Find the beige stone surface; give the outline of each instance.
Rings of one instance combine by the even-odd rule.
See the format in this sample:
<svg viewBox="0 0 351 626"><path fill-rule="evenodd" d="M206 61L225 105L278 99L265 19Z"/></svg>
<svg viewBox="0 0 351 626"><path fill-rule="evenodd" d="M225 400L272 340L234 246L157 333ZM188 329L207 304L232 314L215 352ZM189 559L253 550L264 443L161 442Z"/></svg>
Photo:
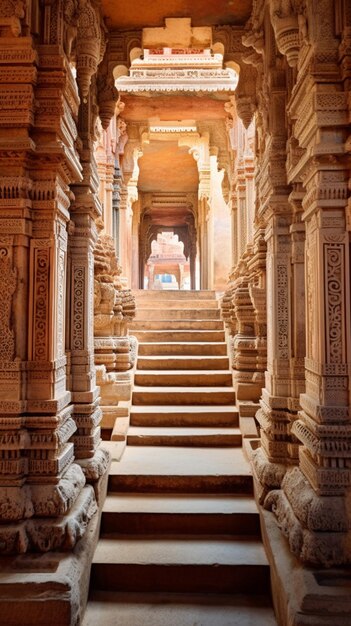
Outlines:
<svg viewBox="0 0 351 626"><path fill-rule="evenodd" d="M175 427L171 428L163 427L137 427L133 426L129 428L127 440L128 445L181 446L200 446L229 447L240 446L242 441L241 432L239 428L228 428L222 429L217 427L209 428L183 428Z"/></svg>
<svg viewBox="0 0 351 626"><path fill-rule="evenodd" d="M195 449L190 450L186 448L166 449L144 448L142 456L142 465L140 461L140 450L136 447L128 446L126 450L121 464L112 463L110 475L146 474L161 475L188 475L199 476L203 475L224 476L236 475L245 476L251 476L250 468L242 453L241 449L228 450L216 449L203 450Z"/></svg>
<svg viewBox="0 0 351 626"><path fill-rule="evenodd" d="M166 623L172 626L193 626L198 623L204 626L211 626L215 624L219 626L259 626L277 626L271 608L265 606L265 600L256 600L254 607L251 598L240 596L234 600L216 596L208 596L172 594L155 594L151 595L100 592L95 594L85 616L84 626L93 626L98 619L101 626L116 626L116 613L118 613L118 623L122 626L133 626L141 621L147 626L162 626Z"/></svg>
<svg viewBox="0 0 351 626"><path fill-rule="evenodd" d="M129 563L169 565L167 564L192 565L229 565L234 564L257 565L268 564L263 547L256 539L236 540L231 538L215 539L207 537L187 537L183 540L176 538L167 538L157 539L140 536L136 538L127 535L122 538L112 538L100 539L99 543L94 555L94 563Z"/></svg>

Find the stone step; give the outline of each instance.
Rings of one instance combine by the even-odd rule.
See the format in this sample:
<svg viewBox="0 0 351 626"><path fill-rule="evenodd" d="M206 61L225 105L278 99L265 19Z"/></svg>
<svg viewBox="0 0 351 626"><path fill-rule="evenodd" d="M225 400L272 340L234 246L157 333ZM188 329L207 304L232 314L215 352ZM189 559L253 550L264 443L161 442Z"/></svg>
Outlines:
<svg viewBox="0 0 351 626"><path fill-rule="evenodd" d="M206 427L215 425L218 427L237 427L239 422L238 411L235 406L172 406L168 405L164 406L131 406L130 422L132 426L169 427Z"/></svg>
<svg viewBox="0 0 351 626"><path fill-rule="evenodd" d="M135 330L133 334L141 343L158 342L225 342L224 330L169 330L147 330L143 331L139 330Z"/></svg>
<svg viewBox="0 0 351 626"><path fill-rule="evenodd" d="M199 299L195 298L186 300L182 299L163 300L162 298L156 301L153 299L141 298L140 300L137 296L136 300L139 307L145 309L152 309L156 310L165 309L171 310L176 309L181 309L185 307L187 310L210 309L219 309L219 301L215 299Z"/></svg>
<svg viewBox="0 0 351 626"><path fill-rule="evenodd" d="M235 391L228 387L182 387L176 386L160 387L153 387L139 386L135 385L132 395L132 401L133 405L155 405L159 404L164 405L228 405L235 403Z"/></svg>
<svg viewBox="0 0 351 626"><path fill-rule="evenodd" d="M258 511L254 499L247 496L235 496L215 494L200 495L196 494L122 494L109 493L103 507L101 523L101 534L117 533L138 534L232 534L237 535L243 534L260 537L260 524Z"/></svg>
<svg viewBox="0 0 351 626"><path fill-rule="evenodd" d="M145 357L139 356L137 362L138 370L220 370L229 370L229 357L213 356L173 356L164 357L163 356L152 356Z"/></svg>
<svg viewBox="0 0 351 626"><path fill-rule="evenodd" d="M216 300L216 292L212 290L164 290L166 291L158 290L133 290L133 294L137 300L149 300L147 299L165 301L170 300L189 300L194 301L202 299L209 299Z"/></svg>
<svg viewBox="0 0 351 626"><path fill-rule="evenodd" d="M141 356L151 355L156 356L174 355L189 356L227 356L227 346L225 342L185 342L187 343L179 342L161 342L159 341L146 343L140 342L138 348L138 355Z"/></svg>
<svg viewBox="0 0 351 626"><path fill-rule="evenodd" d="M252 474L241 448L212 448L164 447L144 446L141 453L140 446L128 446L125 450L122 463L112 462L109 474L109 492L162 493L195 493L240 494L251 495L253 488Z"/></svg>
<svg viewBox="0 0 351 626"><path fill-rule="evenodd" d="M174 535L161 537L120 535L116 534L100 539L92 562L91 581L94 589L112 591L142 591L222 593L261 593L268 593L270 585L269 568L262 544L255 538L248 536L189 536L185 537Z"/></svg>
<svg viewBox="0 0 351 626"><path fill-rule="evenodd" d="M137 593L100 591L93 593L89 601L82 626L116 626L116 616L118 616L118 626L135 626L141 624L145 626L195 626L277 626L269 598L262 595L249 596L240 594L234 595L154 593Z"/></svg>
<svg viewBox="0 0 351 626"><path fill-rule="evenodd" d="M152 308L142 308L144 307L137 308L135 320L180 320L205 320L209 319L216 320L220 320L221 312L218 308L203 309L189 308L183 305L182 308L169 310L169 308L162 308L158 307Z"/></svg>
<svg viewBox="0 0 351 626"><path fill-rule="evenodd" d="M174 386L197 387L223 386L232 387L232 373L228 370L221 371L203 370L152 370L144 371L135 370L135 385L143 386L164 387Z"/></svg>
<svg viewBox="0 0 351 626"><path fill-rule="evenodd" d="M138 331L155 330L155 331L162 330L193 330L197 331L218 330L222 330L223 332L224 326L223 321L219 320L210 320L212 319L204 320L177 320L170 319L166 320L137 320L132 322L129 326L130 334L136 335Z"/></svg>
<svg viewBox="0 0 351 626"><path fill-rule="evenodd" d="M128 445L150 446L185 446L208 447L232 447L239 446L243 443L240 428L227 428L221 429L217 427L208 428L195 427L191 428L169 427L157 427L145 426L143 427L130 427L128 431L127 442Z"/></svg>

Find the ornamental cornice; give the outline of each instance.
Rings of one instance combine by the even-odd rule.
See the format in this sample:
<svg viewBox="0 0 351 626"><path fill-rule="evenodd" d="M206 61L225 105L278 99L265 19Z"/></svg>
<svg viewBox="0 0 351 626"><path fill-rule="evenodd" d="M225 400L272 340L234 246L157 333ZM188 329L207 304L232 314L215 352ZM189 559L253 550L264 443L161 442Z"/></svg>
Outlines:
<svg viewBox="0 0 351 626"><path fill-rule="evenodd" d="M117 80L116 85L120 93L143 93L147 92L160 93L184 93L188 92L193 93L219 93L223 92L228 93L234 93L238 82L238 75L231 69L216 70L196 69L162 69L158 70L134 70L130 77L121 77Z"/></svg>

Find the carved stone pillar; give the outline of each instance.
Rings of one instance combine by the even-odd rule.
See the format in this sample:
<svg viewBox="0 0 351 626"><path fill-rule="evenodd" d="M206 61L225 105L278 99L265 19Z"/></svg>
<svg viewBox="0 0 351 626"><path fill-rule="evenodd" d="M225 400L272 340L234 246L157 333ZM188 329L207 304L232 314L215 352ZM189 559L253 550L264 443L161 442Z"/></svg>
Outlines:
<svg viewBox="0 0 351 626"><path fill-rule="evenodd" d="M260 402L260 409L256 416L261 427L261 437L262 449L256 453L255 463L256 471L261 483L262 489L260 496L263 500L268 488L274 486L274 481L280 481L284 472L284 465L288 462L290 438L290 414L289 410L290 386L290 360L292 356L290 322L291 298L291 249L289 229L291 219L288 213L284 215L277 215L274 211L269 220L266 233L267 249L267 370L265 376L265 385ZM266 462L272 464L269 470L264 468ZM269 481L265 482L267 473Z"/></svg>
<svg viewBox="0 0 351 626"><path fill-rule="evenodd" d="M189 141L189 138L181 138L178 143L179 146L190 146L190 152L197 164L199 176L198 194L197 227L200 267L200 289L211 289L213 278L213 228L210 202L211 196L211 176L209 140L210 138L209 132L205 129L201 136Z"/></svg>
<svg viewBox="0 0 351 626"><path fill-rule="evenodd" d="M138 201L133 205L132 228L132 245L131 284L132 289L139 289L139 269L140 265L139 258L140 253L139 248L139 235L140 213L140 201Z"/></svg>
<svg viewBox="0 0 351 626"><path fill-rule="evenodd" d="M237 237L238 255L239 259L244 254L248 240L247 237L247 231L248 209L247 205L245 171L243 156L241 155L236 164L236 184L237 204L236 202L237 210Z"/></svg>
<svg viewBox="0 0 351 626"><path fill-rule="evenodd" d="M264 236L264 229L258 228L255 233L253 247L252 255L248 262L248 268L250 273L249 290L250 296L255 314L255 321L254 325L255 335L256 359L256 371L254 376L254 380L256 388L261 390L264 386L265 376L265 372L267 368L267 311L266 302L267 298L266 289L266 260L267 248Z"/></svg>
<svg viewBox="0 0 351 626"><path fill-rule="evenodd" d="M291 433L291 425L296 418L297 402L291 376L291 360L294 356L292 318L292 244L290 230L292 219L292 208L289 202L289 188L285 163L287 134L285 115L288 92L288 85L285 64L275 45L273 32L267 11L270 7L260 0L255 4L243 43L250 49L246 61L255 65L258 71L257 90L257 128L256 143L257 165L256 183L257 187L257 217L266 230L267 253L266 276L267 304L267 369L265 375L265 385L256 417L261 427L261 447L252 454L258 497L262 503L270 489L279 487L288 465L296 461L295 437Z"/></svg>
<svg viewBox="0 0 351 626"><path fill-rule="evenodd" d="M189 236L190 240L189 245L189 251L190 273L190 281L191 289L194 290L196 289L196 252L197 248L196 235L196 231L194 227L189 227Z"/></svg>
<svg viewBox="0 0 351 626"><path fill-rule="evenodd" d="M104 220L105 230L107 234L112 235L113 231L113 212L112 207L114 187L114 158L110 154L106 167L106 172L105 195L104 216Z"/></svg>
<svg viewBox="0 0 351 626"><path fill-rule="evenodd" d="M349 183L349 171L344 159L345 131L348 121L347 94L342 89L342 71L339 67L339 43L335 27L335 4L330 0L323 0L313 6L308 5L309 29L304 22L304 46L298 58L297 83L292 94L289 106L290 114L295 123L294 132L303 151L294 168L295 180L299 175L306 190L302 202L306 234L305 258L306 314L306 356L305 363L306 391L300 395L301 411L291 430L303 444L299 452L299 466L287 473L282 483L282 489L271 492L266 505L271 506L294 553L304 561L321 566L333 566L351 562L350 535L350 495L351 481L350 464L351 446L350 395L351 326L349 285L350 281L349 238L347 215L347 187Z"/></svg>
<svg viewBox="0 0 351 626"><path fill-rule="evenodd" d="M0 507L2 522L0 529L0 552L24 552L30 547L24 521L34 515L30 486L26 483L28 474L28 450L30 446L30 435L25 421L26 411L26 394L25 385L28 356L28 342L27 325L23 323L23 313L29 311L29 251L32 225L30 215L31 202L30 191L33 183L26 166L27 161L35 148L30 133L34 118L34 86L37 76L37 55L31 37L16 37L12 30L17 27L21 32L20 19L13 14L10 19L1 14L0 60L3 79L0 90L0 127L2 136L0 158L0 278L1 300L0 331ZM21 126L21 139L18 134L18 126ZM20 76L22 84L17 84Z"/></svg>
<svg viewBox="0 0 351 626"><path fill-rule="evenodd" d="M300 409L300 394L304 393L305 389L305 365L304 361L306 353L306 327L305 278L305 225L302 219L302 199L304 195L301 184L293 184L293 190L288 198L293 208L293 214L292 223L290 227L291 245L291 250L292 254L291 259L291 291L292 295L291 300L292 307L291 312L291 318L292 356L290 370L291 386L290 411L295 412ZM293 434L292 439L288 449L289 456L294 462L298 463L299 453L299 445Z"/></svg>
<svg viewBox="0 0 351 626"><path fill-rule="evenodd" d="M232 231L232 262L234 268L238 262L239 258L238 251L238 215L237 198L236 187L233 186L231 196L231 209Z"/></svg>
<svg viewBox="0 0 351 626"><path fill-rule="evenodd" d="M257 401L261 392L261 386L256 383L255 379L256 375L257 357L255 325L255 312L250 295L248 275L244 273L244 267L241 273L239 265L240 278L237 279L233 295L233 300L234 314L237 321L237 331L233 339L233 381L237 399L240 404L240 400L252 400ZM242 264L243 266L245 262L247 273L247 258L249 258L251 251L248 251L246 257Z"/></svg>
<svg viewBox="0 0 351 626"><path fill-rule="evenodd" d="M126 267L125 262L126 262L128 251L128 238L132 234L128 232L128 228L131 223L131 217L129 214L131 210L129 203L128 196L128 191L127 186L123 181L120 189L119 220L119 232L118 245L119 257L121 265L125 270Z"/></svg>
<svg viewBox="0 0 351 626"><path fill-rule="evenodd" d="M130 400L132 379L128 371L132 369L136 355L135 338L128 338L128 323L135 317L135 298L129 290L123 290L119 278L121 271L115 254L113 238L104 235L99 237L94 253L94 343L97 378L100 388L103 417L111 428L120 414L118 405L121 400Z"/></svg>
<svg viewBox="0 0 351 626"><path fill-rule="evenodd" d="M114 166L113 182L112 203L112 234L115 244L116 253L119 254L119 244L120 222L120 211L121 195L122 177L120 168L119 163L117 159L115 159Z"/></svg>
<svg viewBox="0 0 351 626"><path fill-rule="evenodd" d="M70 336L71 358L72 398L74 405L74 416L78 429L73 439L75 447L75 454L89 480L96 481L106 472L109 460L106 452L98 449L101 440L100 431L100 423L102 415L100 407L99 389L97 385L94 361L94 249L98 235L95 220L101 216L101 205L97 194L98 186L97 169L93 151L95 117L94 100L95 96L93 87L88 96L80 106L78 127L81 140L81 161L83 165L84 177L80 184L72 186L75 199L71 209L71 216L74 223L74 230L70 240L71 276L71 332Z"/></svg>
<svg viewBox="0 0 351 626"><path fill-rule="evenodd" d="M334 170L321 160L312 167L307 184L307 194L304 199L306 231L306 308L307 316L306 339L306 392L300 396L301 410L292 430L302 443L299 468L287 474L282 484L283 492L273 492L269 502L286 530L292 550L305 561L327 565L341 564L351 560L348 537L350 520L347 514L351 480L349 463L351 432L349 409L350 377L349 367L350 355L350 306L347 286L350 282L349 247L349 235L346 229L345 211L347 182L344 171L336 166ZM310 513L307 519L304 503L307 499L310 503Z"/></svg>
<svg viewBox="0 0 351 626"><path fill-rule="evenodd" d="M132 282L132 246L133 224L133 205L138 199L138 186L139 170L138 161L142 154L140 147L139 130L138 125L130 125L128 128L128 135L129 139L125 147L122 165L123 179L120 195L120 207L119 211L120 219L119 248L119 261L121 265L125 279L125 286L131 286Z"/></svg>
<svg viewBox="0 0 351 626"><path fill-rule="evenodd" d="M1 160L2 189L0 211L2 233L7 234L1 242L1 278L5 303L1 319L2 373L6 370L10 377L0 375L1 473L2 492L0 538L0 552L42 551L71 549L82 536L96 509L93 489L85 484L85 477L80 467L74 461L74 446L71 439L77 428L73 415L65 349L68 222L71 197L69 185L81 178L81 167L75 145L77 134L76 124L79 98L74 78L61 44L63 27L60 3L46 3L42 18L47 26L41 40L36 39L37 50L30 36L20 37L20 18L27 17L24 6L12 38L0 38L0 45L10 66L9 74L17 84L20 76L27 78L15 87L14 96L20 92L18 108L12 99L6 119L6 107L2 107L0 121L9 131L1 147L5 150ZM15 23L8 13L5 22L9 27ZM1 34L7 33L0 13ZM10 387L3 384L5 378L12 380ZM27 316L28 324L23 325L23 316ZM7 178L12 169L12 180ZM6 93L13 91L11 84Z"/></svg>
<svg viewBox="0 0 351 626"><path fill-rule="evenodd" d="M198 218L199 243L200 251L200 289L210 289L209 279L210 280L211 255L209 239L209 199L207 195L201 195L199 199Z"/></svg>

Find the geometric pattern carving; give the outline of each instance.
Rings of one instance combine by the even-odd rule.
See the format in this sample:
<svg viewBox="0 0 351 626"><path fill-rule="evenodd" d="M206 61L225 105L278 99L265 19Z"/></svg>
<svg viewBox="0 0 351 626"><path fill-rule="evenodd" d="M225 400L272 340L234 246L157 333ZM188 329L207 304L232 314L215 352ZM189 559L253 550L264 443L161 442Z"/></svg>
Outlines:
<svg viewBox="0 0 351 626"><path fill-rule="evenodd" d="M84 303L86 283L85 276L85 267L79 266L74 266L73 273L73 342L72 346L74 350L84 350Z"/></svg>

